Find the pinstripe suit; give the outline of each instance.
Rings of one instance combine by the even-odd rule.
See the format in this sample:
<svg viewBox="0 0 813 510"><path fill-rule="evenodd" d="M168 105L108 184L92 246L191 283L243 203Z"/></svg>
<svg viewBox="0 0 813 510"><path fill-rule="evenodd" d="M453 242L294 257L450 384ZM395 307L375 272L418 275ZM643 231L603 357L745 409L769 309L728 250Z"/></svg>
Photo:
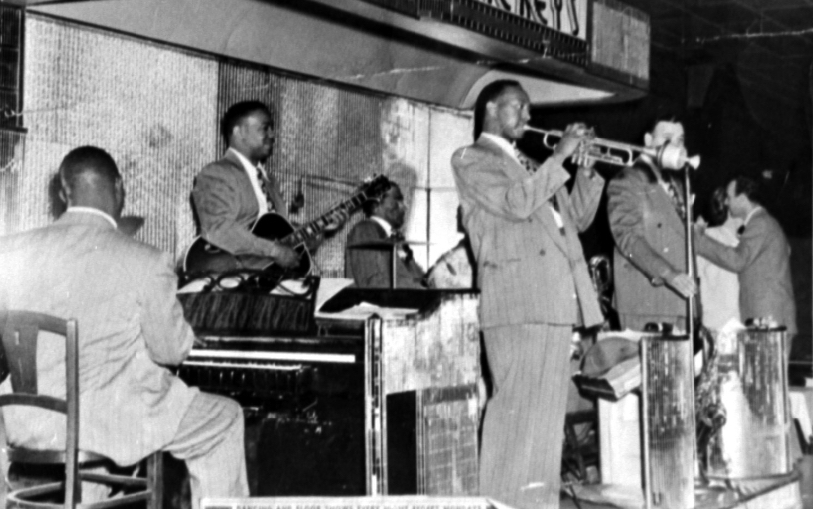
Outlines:
<svg viewBox="0 0 813 510"><path fill-rule="evenodd" d="M577 324L596 325L603 319L588 273L577 232L588 227L596 213L604 181L597 175L590 178L579 172L572 193L564 188L570 174L549 159L532 175L492 140L482 136L475 144L457 150L451 160L462 207L463 219L477 261L479 286L481 290L480 317L494 389L493 397L488 402L483 429L480 469L480 493L516 507L558 507L560 461L569 370L569 355L572 327ZM562 232L556 224L549 202L555 193L563 224Z"/></svg>
<svg viewBox="0 0 813 510"><path fill-rule="evenodd" d="M186 459L192 478L193 497L246 495L242 412L235 402L188 387L165 367L182 363L195 339L175 295L177 284L170 257L117 231L103 216L70 210L51 226L0 239L0 308L23 309L78 319L80 347L80 447L106 455L120 465L130 465L158 449L170 451L178 458ZM9 443L38 448L64 446L64 421L52 413L34 409L9 408L4 413ZM42 392L64 396L64 348L38 348L38 385ZM10 380L0 386L1 393L10 393ZM50 341L39 345L58 345Z"/></svg>

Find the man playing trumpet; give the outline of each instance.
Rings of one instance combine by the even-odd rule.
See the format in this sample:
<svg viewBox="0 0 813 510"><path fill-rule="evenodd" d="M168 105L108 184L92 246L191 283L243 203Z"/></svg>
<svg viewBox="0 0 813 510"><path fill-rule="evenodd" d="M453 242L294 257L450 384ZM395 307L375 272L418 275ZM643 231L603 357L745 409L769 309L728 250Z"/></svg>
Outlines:
<svg viewBox="0 0 813 510"><path fill-rule="evenodd" d="M570 345L574 327L599 325L603 319L577 234L589 226L598 207L604 180L589 168L578 169L572 192L565 185L571 175L561 166L587 139L587 130L581 125L569 125L550 157L541 166L520 152L513 143L524 135L530 116L528 95L516 81L497 81L483 88L475 106L475 143L457 150L451 159L462 208L462 216L477 262L479 288L481 292L480 319L494 392L485 410L480 461L480 493L517 508L558 507L561 454L569 372Z"/></svg>

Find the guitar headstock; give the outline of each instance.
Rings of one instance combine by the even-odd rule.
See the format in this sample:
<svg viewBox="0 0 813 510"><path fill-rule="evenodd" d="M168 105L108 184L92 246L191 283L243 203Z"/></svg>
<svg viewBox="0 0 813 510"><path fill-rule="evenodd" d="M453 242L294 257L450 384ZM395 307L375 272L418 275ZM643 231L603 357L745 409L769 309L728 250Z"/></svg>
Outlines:
<svg viewBox="0 0 813 510"><path fill-rule="evenodd" d="M392 183L386 176L380 175L374 175L376 176L371 176L365 179L363 184L360 189L367 199L374 199L385 193L390 188Z"/></svg>

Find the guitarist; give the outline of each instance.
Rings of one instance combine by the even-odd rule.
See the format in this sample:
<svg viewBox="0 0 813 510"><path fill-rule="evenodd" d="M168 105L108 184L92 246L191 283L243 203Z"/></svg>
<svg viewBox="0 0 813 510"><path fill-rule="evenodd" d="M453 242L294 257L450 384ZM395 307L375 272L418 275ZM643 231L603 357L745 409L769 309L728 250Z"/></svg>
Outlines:
<svg viewBox="0 0 813 510"><path fill-rule="evenodd" d="M206 165L196 177L192 193L193 204L202 237L208 242L234 255L241 256L241 260L246 267L256 269L268 264L269 260L284 268L295 267L299 261L299 255L294 249L254 235L250 230L257 219L267 212L274 212L287 219L287 207L273 175L261 166L272 154L275 138L273 117L268 107L260 101L243 101L230 106L221 121L221 132L229 147L222 159Z"/></svg>

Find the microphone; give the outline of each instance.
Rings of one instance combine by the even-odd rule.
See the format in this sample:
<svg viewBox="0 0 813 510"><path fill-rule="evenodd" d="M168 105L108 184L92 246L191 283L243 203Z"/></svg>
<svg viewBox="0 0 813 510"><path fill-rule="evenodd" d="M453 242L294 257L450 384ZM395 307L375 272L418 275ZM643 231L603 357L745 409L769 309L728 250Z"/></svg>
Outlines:
<svg viewBox="0 0 813 510"><path fill-rule="evenodd" d="M305 198L303 182L304 176L299 178L298 185L298 191L289 207L289 213L296 213L304 206L305 202Z"/></svg>
<svg viewBox="0 0 813 510"><path fill-rule="evenodd" d="M691 157L688 156L685 148L667 144L659 148L656 153L656 160L662 168L670 170L680 170L687 166L695 170L700 166L700 156L696 155Z"/></svg>

